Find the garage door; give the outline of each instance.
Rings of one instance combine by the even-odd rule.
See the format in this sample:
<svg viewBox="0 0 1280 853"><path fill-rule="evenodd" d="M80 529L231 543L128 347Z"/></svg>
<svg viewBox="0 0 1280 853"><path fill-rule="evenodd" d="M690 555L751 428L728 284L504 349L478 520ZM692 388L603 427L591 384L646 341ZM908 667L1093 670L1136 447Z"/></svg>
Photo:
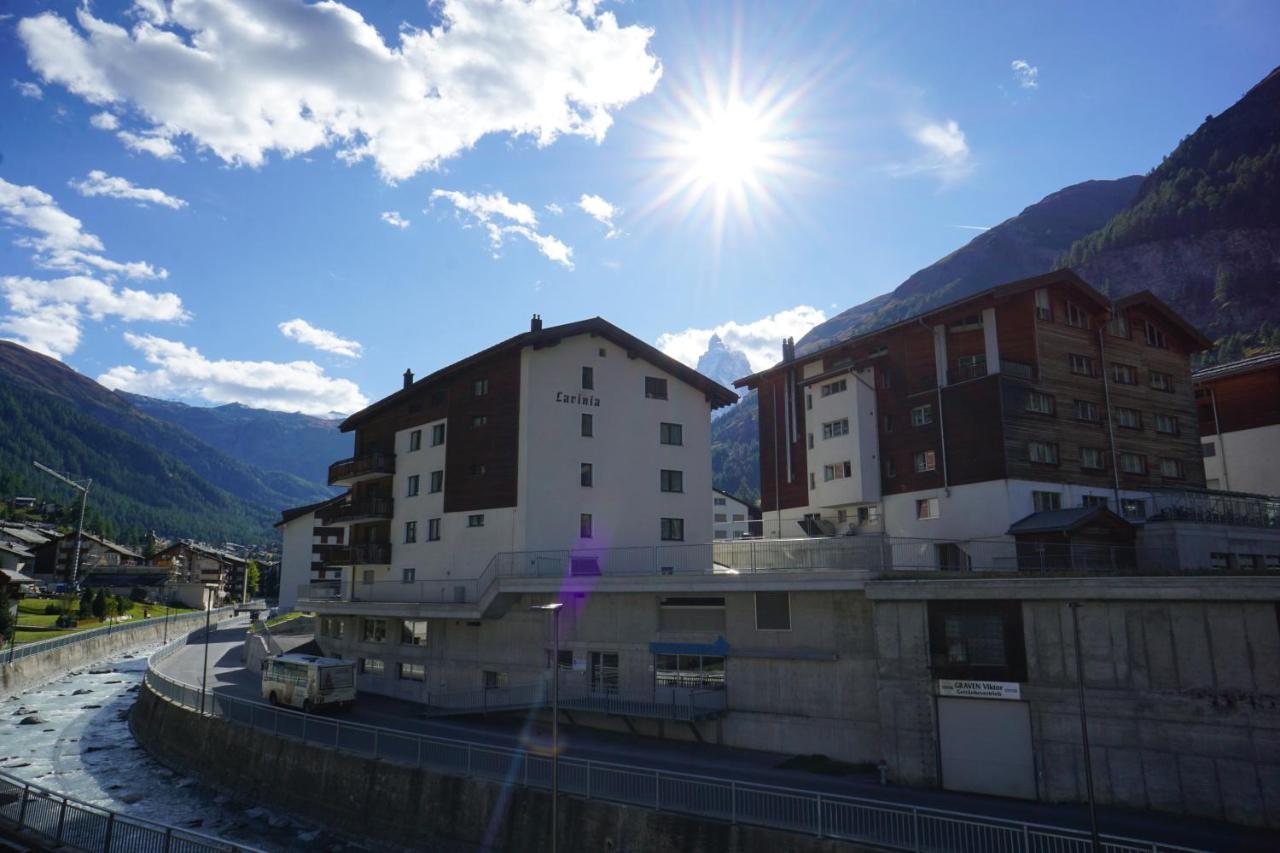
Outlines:
<svg viewBox="0 0 1280 853"><path fill-rule="evenodd" d="M983 793L1035 800L1036 791L1030 727L1029 706L1026 702L946 697L938 697L937 703L943 787L950 790Z"/></svg>

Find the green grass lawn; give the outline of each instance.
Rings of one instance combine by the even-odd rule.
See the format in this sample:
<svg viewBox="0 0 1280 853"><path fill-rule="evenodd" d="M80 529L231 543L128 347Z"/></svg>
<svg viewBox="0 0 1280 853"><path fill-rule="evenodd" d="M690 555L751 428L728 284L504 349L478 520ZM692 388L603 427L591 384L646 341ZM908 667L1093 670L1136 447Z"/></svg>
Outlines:
<svg viewBox="0 0 1280 853"><path fill-rule="evenodd" d="M192 608L139 603L130 601L125 620L110 618L101 622L93 617L79 618L76 628L52 629L58 618L57 614L46 614L45 610L48 604L63 606L63 599L51 598L27 598L19 602L18 622L15 640L16 644L49 639L94 628L117 621L134 622L144 618L144 611L152 619L163 616L167 612L174 615L193 612ZM72 614L79 613L79 599L73 599L69 603ZM52 630L22 630L25 628L48 628Z"/></svg>

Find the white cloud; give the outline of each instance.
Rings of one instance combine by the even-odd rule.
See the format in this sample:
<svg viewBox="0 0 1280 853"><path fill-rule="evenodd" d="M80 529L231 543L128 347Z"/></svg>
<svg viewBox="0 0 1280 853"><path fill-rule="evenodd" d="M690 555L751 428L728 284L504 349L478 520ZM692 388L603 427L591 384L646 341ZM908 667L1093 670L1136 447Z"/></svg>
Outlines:
<svg viewBox="0 0 1280 853"><path fill-rule="evenodd" d="M278 324L279 331L286 337L322 351L359 359L363 347L359 342L341 337L331 331L314 327L300 317Z"/></svg>
<svg viewBox="0 0 1280 853"><path fill-rule="evenodd" d="M75 272L85 272L92 268L108 274L120 274L137 279L167 278L167 270L153 268L148 262L116 262L103 256L104 245L98 236L83 231L80 220L64 212L48 194L35 187L12 184L0 177L0 213L8 224L33 233L15 238L15 245L33 250L36 264L47 268Z"/></svg>
<svg viewBox="0 0 1280 853"><path fill-rule="evenodd" d="M654 90L663 70L648 48L652 29L619 25L613 13L597 11L592 3L444 0L432 6L443 22L426 30L404 25L390 43L357 12L339 2L305 3L300 0L190 0L165 7L152 3L121 23L99 19L84 5L71 21L51 11L21 20L17 27L31 66L46 82L60 84L93 104L131 104L149 123L141 135L121 136L125 142L161 156L180 135L231 164L260 165L270 151L292 156L330 145L348 162L369 158L387 180L401 180L468 149L486 134L509 133L546 145L567 134L601 141L613 122L611 112Z"/></svg>
<svg viewBox="0 0 1280 853"><path fill-rule="evenodd" d="M129 131L121 130L116 135L130 150L150 154L160 159L169 159L182 160L177 148L168 136L162 133L148 132L140 135Z"/></svg>
<svg viewBox="0 0 1280 853"><path fill-rule="evenodd" d="M825 312L812 306L800 305L745 324L730 321L713 328L698 329L694 328L660 335L655 345L666 354L692 367L706 351L710 338L717 334L728 349L742 352L746 356L753 371L763 370L777 363L781 358L781 341L787 337L799 338L810 329L827 319Z"/></svg>
<svg viewBox="0 0 1280 853"><path fill-rule="evenodd" d="M554 215L559 215L563 214L563 208L556 203L552 202L545 205L546 210Z"/></svg>
<svg viewBox="0 0 1280 853"><path fill-rule="evenodd" d="M192 346L155 336L125 333L124 340L140 353L152 369L139 369L130 365L117 366L99 376L98 381L106 387L154 396L195 400L218 404L233 402L270 409L320 415L332 413L349 413L365 407L369 402L353 381L327 376L321 366L309 361L279 362L208 359Z"/></svg>
<svg viewBox="0 0 1280 853"><path fill-rule="evenodd" d="M968 230L981 231L979 232L990 230L991 226L983 226L960 224L952 224L947 227Z"/></svg>
<svg viewBox="0 0 1280 853"><path fill-rule="evenodd" d="M43 91L39 85L28 81L13 80L12 84L23 97L39 100L43 98Z"/></svg>
<svg viewBox="0 0 1280 853"><path fill-rule="evenodd" d="M936 175L945 185L960 180L972 173L973 166L970 157L971 152L964 133L955 120L949 120L944 122L920 123L909 131L912 138L922 149L918 158L908 162L890 164L886 170L891 176L902 177L929 174Z"/></svg>
<svg viewBox="0 0 1280 853"><path fill-rule="evenodd" d="M90 119L90 124L97 129L106 130L116 130L119 126L119 120L115 115L109 112L103 111L93 115Z"/></svg>
<svg viewBox="0 0 1280 853"><path fill-rule="evenodd" d="M458 191L435 189L431 195L432 202L438 199L448 200L461 214L467 214L486 229L496 257L506 238L513 235L522 237L535 245L542 254L551 260L573 270L572 249L557 238L537 231L537 218L532 208L526 204L512 201L500 192L489 194L477 193L469 195Z"/></svg>
<svg viewBox="0 0 1280 853"><path fill-rule="evenodd" d="M139 187L123 178L111 176L100 170L92 170L83 181L71 181L70 185L82 195L89 197L97 196L133 200L143 203L156 204L174 209L180 209L187 206L187 201L168 194L159 189Z"/></svg>
<svg viewBox="0 0 1280 853"><path fill-rule="evenodd" d="M380 219L388 224L401 229L407 229L411 224L409 220L404 219L398 211L385 211L380 214Z"/></svg>
<svg viewBox="0 0 1280 853"><path fill-rule="evenodd" d="M1021 59L1017 59L1011 62L1011 67L1015 80L1022 89L1034 89L1038 88L1038 68L1032 65L1025 60Z"/></svg>
<svg viewBox="0 0 1280 853"><path fill-rule="evenodd" d="M598 195L582 194L577 206L586 213L608 228L606 238L613 238L619 236L621 232L615 227L614 218L622 211Z"/></svg>

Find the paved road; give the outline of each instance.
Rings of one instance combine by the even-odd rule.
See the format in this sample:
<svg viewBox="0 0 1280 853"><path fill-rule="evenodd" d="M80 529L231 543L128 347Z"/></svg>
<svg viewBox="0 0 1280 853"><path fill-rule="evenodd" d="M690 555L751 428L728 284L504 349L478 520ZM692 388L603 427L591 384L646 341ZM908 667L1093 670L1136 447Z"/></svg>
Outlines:
<svg viewBox="0 0 1280 853"><path fill-rule="evenodd" d="M579 758L706 775L980 815L1083 829L1088 827L1087 810L1078 804L1056 805L927 789L879 785L873 773L836 777L776 768L787 755L728 747L630 736L561 724L561 754ZM506 747L531 746L545 748L549 741L549 724L532 721L519 714L443 719L423 719L416 703L363 693L354 709L340 719L387 728ZM1167 842L1212 850L1269 851L1280 849L1280 835L1211 821L1119 809L1099 809L1099 824L1103 833ZM241 652L248 619L243 617L223 622L210 633L208 683L210 691L261 703L259 675L242 668ZM194 636L184 648L160 664L162 673L191 685L200 685L205 650L202 636ZM286 650L311 638L278 637Z"/></svg>

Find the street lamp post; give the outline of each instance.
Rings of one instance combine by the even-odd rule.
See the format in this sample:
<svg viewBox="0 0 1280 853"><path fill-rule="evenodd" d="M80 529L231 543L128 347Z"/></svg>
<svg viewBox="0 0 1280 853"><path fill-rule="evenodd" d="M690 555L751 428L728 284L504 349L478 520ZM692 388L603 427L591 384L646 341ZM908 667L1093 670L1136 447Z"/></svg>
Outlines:
<svg viewBox="0 0 1280 853"><path fill-rule="evenodd" d="M563 605L560 601L532 606L531 610L550 612L552 616L553 650L552 667L552 699L553 717L552 721L551 790L552 795L551 830L551 853L556 853L558 836L558 705L559 659L559 621L560 611Z"/></svg>
<svg viewBox="0 0 1280 853"><path fill-rule="evenodd" d="M1082 603L1070 601L1069 606L1071 610L1073 622L1079 709L1084 759L1084 769L1091 830L1091 848L1094 853L1101 853L1102 849L1098 828L1092 774L1090 748L1088 735L1084 685L1084 676L1080 638L1079 609Z"/></svg>
<svg viewBox="0 0 1280 853"><path fill-rule="evenodd" d="M211 599L206 595L205 600L206 608L206 623L204 635L204 646L201 691L201 714L203 715L205 711L205 697L207 689L208 663L209 637L211 614Z"/></svg>

